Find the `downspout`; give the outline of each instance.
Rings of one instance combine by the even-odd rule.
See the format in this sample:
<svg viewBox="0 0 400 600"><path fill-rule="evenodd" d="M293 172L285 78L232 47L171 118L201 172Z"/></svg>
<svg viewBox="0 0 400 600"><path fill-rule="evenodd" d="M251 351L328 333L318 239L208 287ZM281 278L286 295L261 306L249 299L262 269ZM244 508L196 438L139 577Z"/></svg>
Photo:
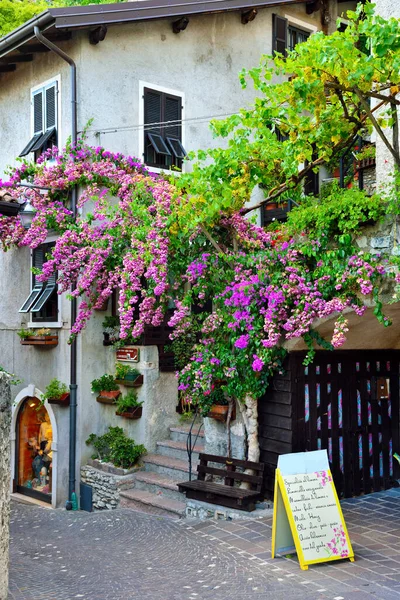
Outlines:
<svg viewBox="0 0 400 600"><path fill-rule="evenodd" d="M70 421L69 444L69 481L68 500L65 507L71 509L72 492L75 492L76 478L76 432L77 410L77 352L76 339L71 343L70 356ZM72 58L70 57L53 43L42 35L38 26L34 26L34 33L38 41L62 58L70 65L71 85L71 139L73 149L76 145L77 139L77 97L76 74L76 65ZM71 199L71 210L75 221L77 214L77 187L72 188ZM75 297L71 298L71 328L75 322L77 314L77 301ZM74 291L75 287L74 285L70 291Z"/></svg>

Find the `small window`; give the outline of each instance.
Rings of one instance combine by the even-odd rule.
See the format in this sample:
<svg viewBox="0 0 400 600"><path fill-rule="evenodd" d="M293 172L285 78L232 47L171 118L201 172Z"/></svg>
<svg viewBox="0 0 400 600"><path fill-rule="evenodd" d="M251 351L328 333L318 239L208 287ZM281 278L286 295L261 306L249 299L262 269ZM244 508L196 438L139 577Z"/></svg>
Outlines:
<svg viewBox="0 0 400 600"><path fill-rule="evenodd" d="M45 150L57 144L57 130L58 126L57 119L57 82L54 82L32 93L32 99L31 104L32 108L33 134L31 139L19 155L23 157L34 151L36 160Z"/></svg>
<svg viewBox="0 0 400 600"><path fill-rule="evenodd" d="M32 274L32 290L28 297L18 312L25 313L31 312L32 322L58 322L58 303L57 284L56 282L57 276L56 272L45 282L41 282L37 280L35 274ZM46 259L46 256L54 246L55 242L44 244L33 250L32 257L32 266L36 268L41 269Z"/></svg>
<svg viewBox="0 0 400 600"><path fill-rule="evenodd" d="M310 32L291 25L289 24L288 19L275 14L273 16L273 45L272 43L273 54L278 53L286 55L288 50L293 50L297 44L301 43L306 41L310 35Z"/></svg>
<svg viewBox="0 0 400 600"><path fill-rule="evenodd" d="M146 88L144 90L144 161L146 165L163 169L182 168L182 160L186 157L186 152L182 144L182 98L180 97Z"/></svg>

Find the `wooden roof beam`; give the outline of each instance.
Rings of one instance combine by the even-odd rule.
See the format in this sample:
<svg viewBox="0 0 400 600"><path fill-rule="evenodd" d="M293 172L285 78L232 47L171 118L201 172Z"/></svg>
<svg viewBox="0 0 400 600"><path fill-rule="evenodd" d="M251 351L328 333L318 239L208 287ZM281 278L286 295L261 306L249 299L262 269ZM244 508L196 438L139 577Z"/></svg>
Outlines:
<svg viewBox="0 0 400 600"><path fill-rule="evenodd" d="M3 57L1 60L1 64L23 63L33 61L33 54L21 54L19 55Z"/></svg>
<svg viewBox="0 0 400 600"><path fill-rule="evenodd" d="M16 65L14 64L10 64L6 65L0 65L0 73L11 72L15 71L16 69Z"/></svg>

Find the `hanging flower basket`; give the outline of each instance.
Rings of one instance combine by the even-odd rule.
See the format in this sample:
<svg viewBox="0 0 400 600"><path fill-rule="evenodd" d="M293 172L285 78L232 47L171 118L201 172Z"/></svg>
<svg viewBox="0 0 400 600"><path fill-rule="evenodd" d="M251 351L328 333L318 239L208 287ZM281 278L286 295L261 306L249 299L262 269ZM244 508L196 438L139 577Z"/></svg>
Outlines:
<svg viewBox="0 0 400 600"><path fill-rule="evenodd" d="M21 345L27 345L48 346L54 346L58 345L58 336L56 335L52 336L48 335L49 336L31 336L24 338L20 340Z"/></svg>
<svg viewBox="0 0 400 600"><path fill-rule="evenodd" d="M142 416L143 408L142 406L136 406L138 407L133 407L124 412L116 412L116 415L119 416L130 419L138 419Z"/></svg>
<svg viewBox="0 0 400 600"><path fill-rule="evenodd" d="M49 404L57 405L62 406L69 406L70 402L70 394L69 392L64 394L59 398L49 398L48 401Z"/></svg>
<svg viewBox="0 0 400 600"><path fill-rule="evenodd" d="M206 417L212 418L218 421L226 423L229 409L229 405L213 405ZM232 411L231 417L231 421L236 420L236 407L234 404Z"/></svg>
<svg viewBox="0 0 400 600"><path fill-rule="evenodd" d="M103 312L107 310L108 306L109 298L106 298L101 305L93 309L96 311L103 311Z"/></svg>
<svg viewBox="0 0 400 600"><path fill-rule="evenodd" d="M116 399L121 395L121 391L119 390L114 390L112 391L100 391L100 392L96 399L98 403L109 404L115 404Z"/></svg>

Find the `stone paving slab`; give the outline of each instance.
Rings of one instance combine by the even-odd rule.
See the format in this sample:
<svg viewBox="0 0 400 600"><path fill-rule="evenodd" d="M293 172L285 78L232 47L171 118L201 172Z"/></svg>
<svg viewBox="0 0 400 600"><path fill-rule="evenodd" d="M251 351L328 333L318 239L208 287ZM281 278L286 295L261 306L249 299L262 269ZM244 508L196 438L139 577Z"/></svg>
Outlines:
<svg viewBox="0 0 400 600"><path fill-rule="evenodd" d="M271 518L237 522L215 521L197 522L164 518L123 509L99 513L69 512L17 504L13 506L11 528L11 571L9 600L71 600L75 598L90 600L369 600L400 600L400 489L344 501L342 505L356 557L356 562L343 561L311 566L308 571L301 571L296 557L271 559Z"/></svg>

